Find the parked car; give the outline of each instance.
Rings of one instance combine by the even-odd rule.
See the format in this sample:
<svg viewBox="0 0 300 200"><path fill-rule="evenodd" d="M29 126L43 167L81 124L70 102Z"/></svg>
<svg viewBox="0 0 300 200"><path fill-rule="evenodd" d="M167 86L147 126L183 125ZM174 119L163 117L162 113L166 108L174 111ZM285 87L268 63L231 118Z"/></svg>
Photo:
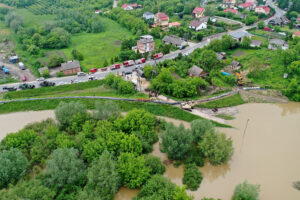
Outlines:
<svg viewBox="0 0 300 200"><path fill-rule="evenodd" d="M101 71L107 71L107 68L101 68Z"/></svg>
<svg viewBox="0 0 300 200"><path fill-rule="evenodd" d="M24 84L19 85L19 89L25 90L28 89L34 89L35 87L35 85L28 84L24 83Z"/></svg>
<svg viewBox="0 0 300 200"><path fill-rule="evenodd" d="M10 72L8 68L4 67L1 69L3 70L5 74L10 74Z"/></svg>
<svg viewBox="0 0 300 200"><path fill-rule="evenodd" d="M137 60L136 59L135 64L141 64L146 62L146 59L144 58L142 58Z"/></svg>
<svg viewBox="0 0 300 200"><path fill-rule="evenodd" d="M163 53L156 53L158 54L154 54L153 57L154 60L159 59L163 57Z"/></svg>
<svg viewBox="0 0 300 200"><path fill-rule="evenodd" d="M88 77L89 82L90 81L96 80L98 79L94 76L89 76L91 77Z"/></svg>
<svg viewBox="0 0 300 200"><path fill-rule="evenodd" d="M86 73L84 72L79 72L78 71L77 76L86 76Z"/></svg>
<svg viewBox="0 0 300 200"><path fill-rule="evenodd" d="M23 81L23 82L27 80L26 76L25 75L21 75L21 81Z"/></svg>
<svg viewBox="0 0 300 200"><path fill-rule="evenodd" d="M41 77L37 79L38 82L43 81L45 81L45 78L43 77Z"/></svg>
<svg viewBox="0 0 300 200"><path fill-rule="evenodd" d="M40 83L41 88L42 87L46 87L55 86L55 83L53 82L48 81L44 81Z"/></svg>
<svg viewBox="0 0 300 200"><path fill-rule="evenodd" d="M19 62L18 65L21 70L25 70L26 68L23 62Z"/></svg>
<svg viewBox="0 0 300 200"><path fill-rule="evenodd" d="M99 70L96 68L94 68L90 70L91 73L95 73Z"/></svg>
<svg viewBox="0 0 300 200"><path fill-rule="evenodd" d="M18 89L15 87L9 87L5 86L1 89L9 91L16 91Z"/></svg>
<svg viewBox="0 0 300 200"><path fill-rule="evenodd" d="M132 74L132 71L123 71L122 74L127 75Z"/></svg>

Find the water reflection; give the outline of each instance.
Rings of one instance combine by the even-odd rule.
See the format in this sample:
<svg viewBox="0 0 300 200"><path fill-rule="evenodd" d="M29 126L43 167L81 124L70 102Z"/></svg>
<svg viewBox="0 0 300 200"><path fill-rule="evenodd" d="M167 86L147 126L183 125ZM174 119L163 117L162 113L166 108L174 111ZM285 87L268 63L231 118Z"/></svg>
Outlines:
<svg viewBox="0 0 300 200"><path fill-rule="evenodd" d="M290 103L274 104L275 105L280 108L282 109L281 114L282 116L286 116L290 114L296 114L300 112L300 103L298 102L292 102Z"/></svg>

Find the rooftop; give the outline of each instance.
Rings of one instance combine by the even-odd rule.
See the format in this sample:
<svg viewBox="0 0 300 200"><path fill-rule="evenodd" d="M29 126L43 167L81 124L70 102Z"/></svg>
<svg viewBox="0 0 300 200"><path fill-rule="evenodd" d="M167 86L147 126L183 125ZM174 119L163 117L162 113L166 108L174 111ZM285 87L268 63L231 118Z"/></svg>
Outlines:
<svg viewBox="0 0 300 200"><path fill-rule="evenodd" d="M246 31L238 31L240 32L229 33L230 35L231 36L236 39L240 39L245 37L252 36L252 34L251 34Z"/></svg>
<svg viewBox="0 0 300 200"><path fill-rule="evenodd" d="M189 73L193 75L193 76L197 76L201 74L204 70L201 68L195 65L189 69Z"/></svg>
<svg viewBox="0 0 300 200"><path fill-rule="evenodd" d="M193 13L201 13L205 11L205 8L200 7L196 7L193 11Z"/></svg>
<svg viewBox="0 0 300 200"><path fill-rule="evenodd" d="M72 60L74 61L69 61L65 63L62 63L61 66L63 70L73 69L78 68L80 68L80 64L78 60Z"/></svg>

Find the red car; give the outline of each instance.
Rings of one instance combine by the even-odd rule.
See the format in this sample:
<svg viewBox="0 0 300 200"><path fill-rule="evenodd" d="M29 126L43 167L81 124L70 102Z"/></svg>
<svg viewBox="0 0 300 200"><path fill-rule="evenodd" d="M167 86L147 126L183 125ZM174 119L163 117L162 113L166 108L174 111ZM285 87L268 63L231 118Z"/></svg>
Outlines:
<svg viewBox="0 0 300 200"><path fill-rule="evenodd" d="M107 68L101 68L101 71L107 71Z"/></svg>
<svg viewBox="0 0 300 200"><path fill-rule="evenodd" d="M21 81L23 81L23 82L27 80L26 76L25 75L21 75Z"/></svg>
<svg viewBox="0 0 300 200"><path fill-rule="evenodd" d="M92 73L94 73L98 71L98 69L96 68L94 68L89 71Z"/></svg>
<svg viewBox="0 0 300 200"><path fill-rule="evenodd" d="M163 57L163 53L156 53L158 54L154 54L153 57L154 60L159 59Z"/></svg>

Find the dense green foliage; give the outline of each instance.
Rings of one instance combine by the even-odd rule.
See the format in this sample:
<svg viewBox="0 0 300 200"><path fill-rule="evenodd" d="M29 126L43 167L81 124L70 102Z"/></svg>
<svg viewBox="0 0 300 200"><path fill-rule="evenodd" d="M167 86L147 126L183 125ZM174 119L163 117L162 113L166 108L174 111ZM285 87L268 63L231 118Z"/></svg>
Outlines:
<svg viewBox="0 0 300 200"><path fill-rule="evenodd" d="M22 153L21 151L17 149L11 148L12 149L2 151L0 154L0 167L1 165L0 172L0 188L6 187L9 183L15 184L18 180L22 179L24 175L25 175L28 168L28 162L26 158Z"/></svg>
<svg viewBox="0 0 300 200"><path fill-rule="evenodd" d="M150 154L146 155L145 156L145 165L151 169L150 173L151 175L158 174L162 174L164 173L166 169L162 162L161 162L160 158L154 156Z"/></svg>
<svg viewBox="0 0 300 200"><path fill-rule="evenodd" d="M111 101L108 101L104 103L96 102L95 107L95 111L93 117L96 119L100 120L109 119L111 117L118 117L120 114L120 110L118 106L118 105Z"/></svg>
<svg viewBox="0 0 300 200"><path fill-rule="evenodd" d="M183 185L184 183L187 187L189 189L193 191L197 190L199 187L201 183L203 178L202 179L202 174L201 172L195 164L188 164L190 165L186 165L184 170Z"/></svg>
<svg viewBox="0 0 300 200"><path fill-rule="evenodd" d="M258 200L260 188L259 185L252 185L247 183L247 181L244 182L236 186L232 200Z"/></svg>
<svg viewBox="0 0 300 200"><path fill-rule="evenodd" d="M136 92L134 86L132 82L127 81L123 80L123 78L119 76L117 76L113 73L111 73L107 75L104 80L107 85L115 89L121 94L132 94Z"/></svg>
<svg viewBox="0 0 300 200"><path fill-rule="evenodd" d="M210 121L206 120L202 120L198 119L200 120L195 120L191 122L191 133L193 138L193 142L196 143L198 143L204 137L205 133L209 132L214 131L214 126Z"/></svg>

